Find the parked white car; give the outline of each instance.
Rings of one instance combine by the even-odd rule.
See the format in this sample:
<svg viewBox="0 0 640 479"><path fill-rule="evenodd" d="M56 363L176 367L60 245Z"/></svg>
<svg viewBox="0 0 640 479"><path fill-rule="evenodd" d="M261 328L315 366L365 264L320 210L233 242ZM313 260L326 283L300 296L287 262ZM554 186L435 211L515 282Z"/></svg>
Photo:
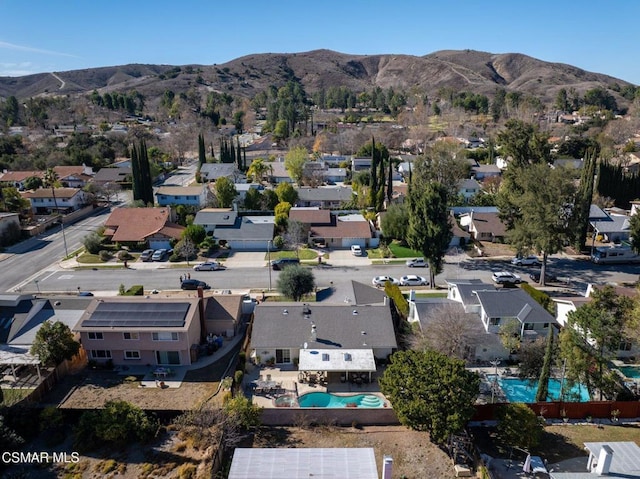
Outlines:
<svg viewBox="0 0 640 479"><path fill-rule="evenodd" d="M422 286L427 285L428 282L426 278L420 276L414 275L406 275L400 278L400 286Z"/></svg>
<svg viewBox="0 0 640 479"><path fill-rule="evenodd" d="M360 245L353 245L349 248L351 249L351 253L355 256L361 256L364 254Z"/></svg>
<svg viewBox="0 0 640 479"><path fill-rule="evenodd" d="M375 286L379 287L383 287L387 281L389 281L393 284L399 285L399 281L395 278L388 276L383 276L385 275L381 276L377 276L373 278L372 283Z"/></svg>
<svg viewBox="0 0 640 479"><path fill-rule="evenodd" d="M540 262L537 256L533 255L528 256L524 257L518 256L515 257L511 260L511 264L521 266L527 266L538 265Z"/></svg>
<svg viewBox="0 0 640 479"><path fill-rule="evenodd" d="M492 275L492 279L495 283L500 284L517 284L521 282L521 278L519 275L505 271L500 272L494 272Z"/></svg>
<svg viewBox="0 0 640 479"><path fill-rule="evenodd" d="M195 265L193 268L196 271L216 271L224 268L223 267L220 263L219 263L214 261L212 262L206 262Z"/></svg>
<svg viewBox="0 0 640 479"><path fill-rule="evenodd" d="M427 263L424 258L412 258L414 259L410 259L405 262L406 266L411 267L428 267Z"/></svg>

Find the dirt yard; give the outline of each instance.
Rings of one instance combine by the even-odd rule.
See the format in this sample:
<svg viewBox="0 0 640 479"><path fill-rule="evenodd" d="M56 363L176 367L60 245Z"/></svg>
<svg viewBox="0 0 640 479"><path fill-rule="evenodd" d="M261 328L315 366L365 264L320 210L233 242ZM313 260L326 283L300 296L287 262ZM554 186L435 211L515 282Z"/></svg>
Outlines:
<svg viewBox="0 0 640 479"><path fill-rule="evenodd" d="M379 474L381 478L383 456L388 455L393 458L393 477L411 479L427 478L434 479L455 477L451 460L442 450L430 443L428 433L413 431L401 426L367 426L360 428L325 426L318 426L311 428L303 428L299 427L264 429L255 437L252 447L293 447L300 448L345 447L349 448L366 447L374 448Z"/></svg>

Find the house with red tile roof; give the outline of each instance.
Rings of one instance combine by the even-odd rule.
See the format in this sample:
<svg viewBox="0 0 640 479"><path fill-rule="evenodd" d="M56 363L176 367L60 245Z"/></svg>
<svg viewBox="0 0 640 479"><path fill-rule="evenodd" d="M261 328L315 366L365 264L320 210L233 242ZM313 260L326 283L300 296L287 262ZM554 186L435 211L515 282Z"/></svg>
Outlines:
<svg viewBox="0 0 640 479"><path fill-rule="evenodd" d="M322 244L330 248L348 248L353 245L358 245L364 248L377 247L379 242L372 225L360 214L338 215L330 211L317 208L292 208L289 213L289 221L298 221L309 226L309 244Z"/></svg>
<svg viewBox="0 0 640 479"><path fill-rule="evenodd" d="M116 208L104 223L106 229L103 235L113 242L138 245L142 243L153 249L170 248L171 239L179 240L185 228L170 221L170 208Z"/></svg>

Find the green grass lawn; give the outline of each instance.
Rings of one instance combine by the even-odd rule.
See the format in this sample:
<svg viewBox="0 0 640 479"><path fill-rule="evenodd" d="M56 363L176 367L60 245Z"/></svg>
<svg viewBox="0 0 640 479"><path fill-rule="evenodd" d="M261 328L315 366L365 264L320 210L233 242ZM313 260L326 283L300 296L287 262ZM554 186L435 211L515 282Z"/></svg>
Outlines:
<svg viewBox="0 0 640 479"><path fill-rule="evenodd" d="M389 249L393 252L394 257L399 258L405 258L422 257L423 255L419 252L417 252L407 247L402 246L394 242L389 245Z"/></svg>
<svg viewBox="0 0 640 479"><path fill-rule="evenodd" d="M31 393L34 389L0 389L0 406L10 406L18 402Z"/></svg>
<svg viewBox="0 0 640 479"><path fill-rule="evenodd" d="M297 258L296 251L290 250L282 250L278 251L272 251L270 254L271 260L282 258ZM303 248L298 251L300 260L317 260L317 253L313 250ZM265 254L265 259L268 259L268 254Z"/></svg>

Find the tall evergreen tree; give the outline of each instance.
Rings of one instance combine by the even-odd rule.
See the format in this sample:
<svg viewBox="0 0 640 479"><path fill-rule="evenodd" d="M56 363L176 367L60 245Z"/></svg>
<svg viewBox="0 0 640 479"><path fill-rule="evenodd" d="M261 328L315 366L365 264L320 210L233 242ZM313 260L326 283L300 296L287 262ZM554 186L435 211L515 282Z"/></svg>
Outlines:
<svg viewBox="0 0 640 479"><path fill-rule="evenodd" d="M200 168L205 162L206 164L206 156L204 138L202 134L199 134L198 139L199 162L199 164Z"/></svg>
<svg viewBox="0 0 640 479"><path fill-rule="evenodd" d="M393 163L389 157L388 171L387 190L386 195L388 204L391 204L392 199L393 195Z"/></svg>
<svg viewBox="0 0 640 479"><path fill-rule="evenodd" d="M553 359L554 343L554 328L550 326L549 328L545 353L542 369L539 380L536 396L536 402L544 402L547 400L548 392L548 386Z"/></svg>
<svg viewBox="0 0 640 479"><path fill-rule="evenodd" d="M369 196L369 205L373 207L376 206L378 186L378 178L377 180L378 168L377 166L378 156L376 152L375 138L372 136L371 163L370 176L371 176Z"/></svg>
<svg viewBox="0 0 640 479"><path fill-rule="evenodd" d="M430 287L435 287L435 276L442 271L444 255L452 236L450 217L447 207L447 188L437 182L429 182L416 185L410 184L408 191L409 221L407 236L407 242L412 249L422 252L429 265Z"/></svg>
<svg viewBox="0 0 640 479"><path fill-rule="evenodd" d="M138 158L138 152L136 146L132 144L131 153L132 182L132 192L134 201L141 200L142 190L141 176L139 159Z"/></svg>
<svg viewBox="0 0 640 479"><path fill-rule="evenodd" d="M382 211L384 208L385 189L386 183L385 178L386 180L384 165L384 160L381 159L379 163L379 175L378 173L379 183L378 190L376 194L376 203L375 205L376 211ZM388 159L389 163L392 160Z"/></svg>
<svg viewBox="0 0 640 479"><path fill-rule="evenodd" d="M145 141L141 140L140 144L139 159L142 177L143 197L145 204L152 205L154 204L153 187L150 166L147 147Z"/></svg>
<svg viewBox="0 0 640 479"><path fill-rule="evenodd" d="M239 171L244 171L243 167L242 156L242 152L239 141L239 137L236 137L236 165Z"/></svg>
<svg viewBox="0 0 640 479"><path fill-rule="evenodd" d="M590 149L585 156L578 192L577 190L575 206L576 207L575 216L575 225L574 230L576 234L574 241L575 248L580 251L584 248L589 224L589 216L590 208L593 196L595 168L596 167L597 157L595 149Z"/></svg>

